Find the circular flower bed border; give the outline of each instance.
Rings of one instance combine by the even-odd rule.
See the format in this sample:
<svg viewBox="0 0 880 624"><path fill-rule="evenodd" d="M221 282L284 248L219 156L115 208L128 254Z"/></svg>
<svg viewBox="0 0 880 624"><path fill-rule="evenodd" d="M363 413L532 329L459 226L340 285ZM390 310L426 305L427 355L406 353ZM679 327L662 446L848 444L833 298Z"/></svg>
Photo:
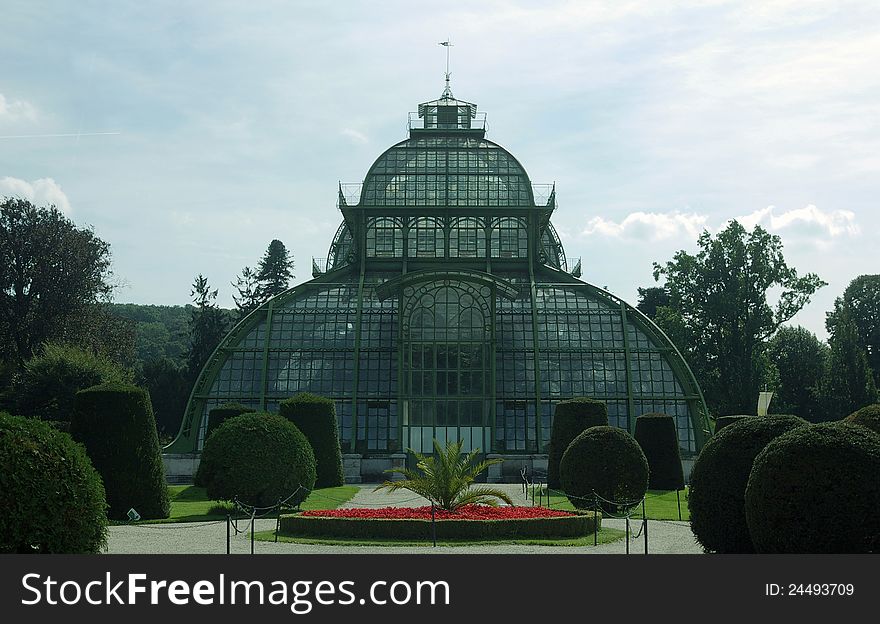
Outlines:
<svg viewBox="0 0 880 624"><path fill-rule="evenodd" d="M595 514L591 511L565 512L536 507L497 507L484 509L465 509L465 513L436 512L436 535L438 539L461 539L484 540L541 538L576 538L591 535L596 529L597 521L601 527L601 514ZM430 540L432 536L432 524L429 507L417 508L347 509L309 511L280 516L279 534L297 537L393 539L404 540ZM493 514L493 518L485 519Z"/></svg>

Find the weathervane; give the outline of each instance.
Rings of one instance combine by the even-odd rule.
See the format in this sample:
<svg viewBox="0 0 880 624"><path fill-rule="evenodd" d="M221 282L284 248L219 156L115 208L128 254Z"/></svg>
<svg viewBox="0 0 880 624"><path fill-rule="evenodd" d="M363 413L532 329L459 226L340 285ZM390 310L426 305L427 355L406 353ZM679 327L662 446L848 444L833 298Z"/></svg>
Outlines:
<svg viewBox="0 0 880 624"><path fill-rule="evenodd" d="M441 97L453 99L450 84L450 80L451 74L449 70L450 54L450 48L454 46L447 37L447 40L437 44L446 47L446 62L445 83L445 87Z"/></svg>

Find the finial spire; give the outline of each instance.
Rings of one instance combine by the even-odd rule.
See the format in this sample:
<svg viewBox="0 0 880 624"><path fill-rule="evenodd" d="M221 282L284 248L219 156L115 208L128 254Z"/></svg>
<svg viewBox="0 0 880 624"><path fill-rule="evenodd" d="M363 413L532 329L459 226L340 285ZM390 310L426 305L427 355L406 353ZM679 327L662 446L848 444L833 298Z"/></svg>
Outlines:
<svg viewBox="0 0 880 624"><path fill-rule="evenodd" d="M441 99L455 99L451 91L450 80L451 74L449 70L450 54L450 48L454 46L447 37L447 41L439 42L439 45L446 47L446 62L445 83L445 87L441 96Z"/></svg>

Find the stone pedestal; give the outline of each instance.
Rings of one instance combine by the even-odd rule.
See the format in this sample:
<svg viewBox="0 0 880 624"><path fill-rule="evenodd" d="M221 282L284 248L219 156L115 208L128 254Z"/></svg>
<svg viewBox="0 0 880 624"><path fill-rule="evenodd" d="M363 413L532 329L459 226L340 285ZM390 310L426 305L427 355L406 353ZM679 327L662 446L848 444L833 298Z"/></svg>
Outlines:
<svg viewBox="0 0 880 624"><path fill-rule="evenodd" d="M343 454L342 458L344 477L346 483L361 483L362 481L361 473L362 455L360 454Z"/></svg>
<svg viewBox="0 0 880 624"><path fill-rule="evenodd" d="M165 471L166 481L169 484L191 484L200 462L200 453L164 453L162 457Z"/></svg>
<svg viewBox="0 0 880 624"><path fill-rule="evenodd" d="M407 454L403 453L395 453L390 456L391 462L391 468L404 468L406 465ZM391 481L400 481L406 479L401 473L391 473L389 476Z"/></svg>
<svg viewBox="0 0 880 624"><path fill-rule="evenodd" d="M487 483L498 483L502 482L502 468L503 462L489 466L487 473ZM494 454L486 454L486 460L499 459L504 459L504 455Z"/></svg>

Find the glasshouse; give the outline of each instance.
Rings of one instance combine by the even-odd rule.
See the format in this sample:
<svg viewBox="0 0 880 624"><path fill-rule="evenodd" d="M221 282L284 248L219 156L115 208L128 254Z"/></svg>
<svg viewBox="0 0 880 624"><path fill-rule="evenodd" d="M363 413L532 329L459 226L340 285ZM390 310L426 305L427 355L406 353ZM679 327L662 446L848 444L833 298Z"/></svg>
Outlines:
<svg viewBox="0 0 880 624"><path fill-rule="evenodd" d="M684 460L698 453L709 429L706 408L698 385L678 350L649 319L614 295L580 280L581 262L567 258L550 219L556 207L556 186L533 184L517 158L486 137L486 118L474 104L453 98L448 85L439 99L421 104L409 118L409 137L380 154L360 184L339 184L338 203L342 221L325 259L313 259L313 278L272 299L240 322L224 339L197 379L178 435L165 452L170 475L190 473L202 447L208 411L231 401L270 411L297 392L312 392L335 400L348 480L377 480L385 469L407 461L407 451L430 452L433 441L463 440L465 450L478 448L488 455L505 457L504 473L492 478L511 479L523 463L545 461L555 402L581 396L605 400L610 424L632 430L638 415L660 411L675 417Z"/></svg>

